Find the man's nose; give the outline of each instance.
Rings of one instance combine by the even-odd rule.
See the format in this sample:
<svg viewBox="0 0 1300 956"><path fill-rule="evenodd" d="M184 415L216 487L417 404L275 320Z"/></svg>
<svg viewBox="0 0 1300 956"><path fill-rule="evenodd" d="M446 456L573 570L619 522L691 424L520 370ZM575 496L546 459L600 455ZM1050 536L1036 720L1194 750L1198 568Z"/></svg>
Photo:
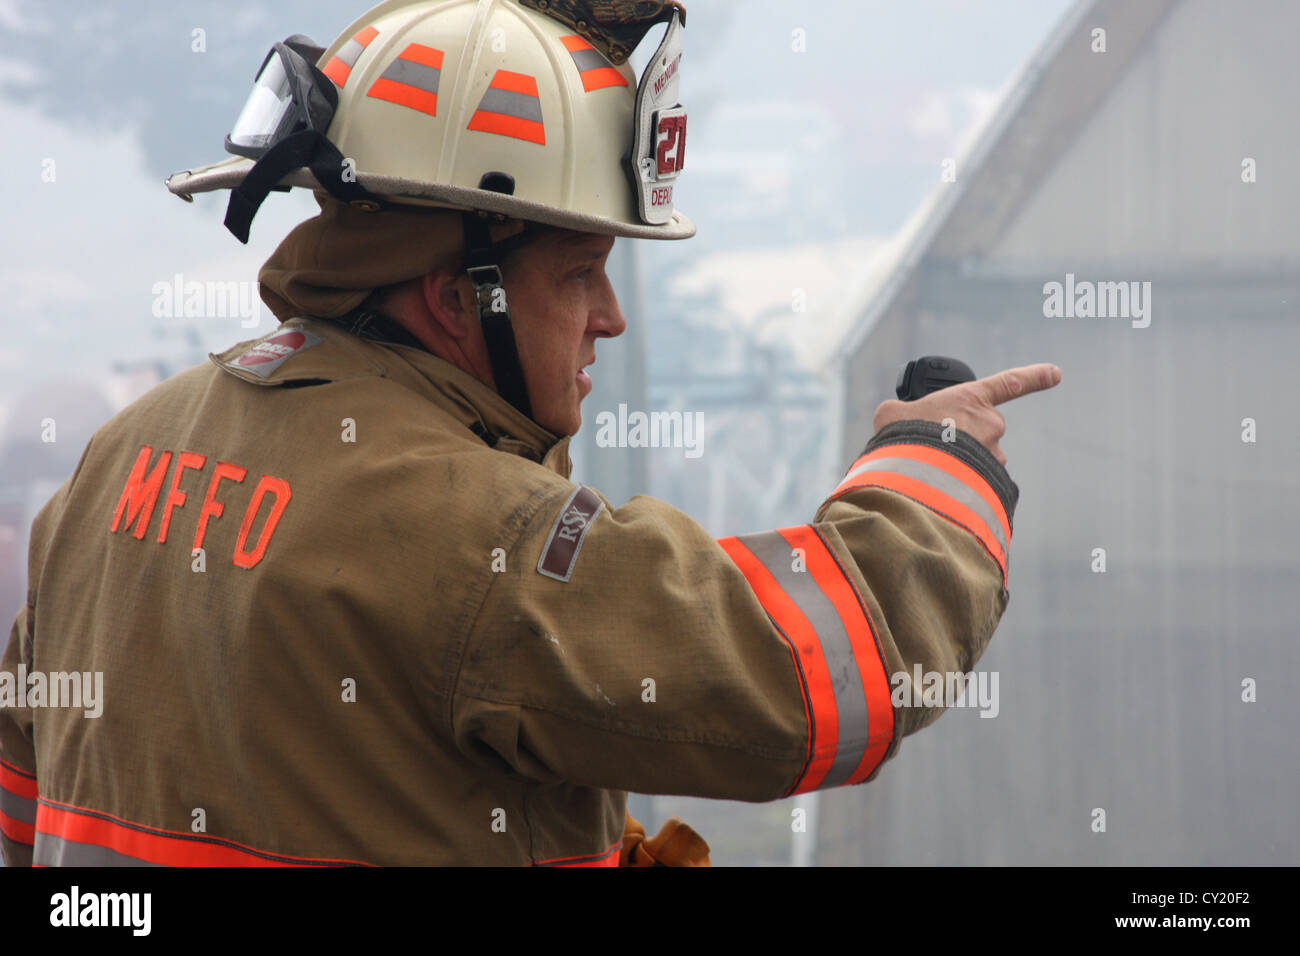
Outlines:
<svg viewBox="0 0 1300 956"><path fill-rule="evenodd" d="M619 304L611 282L606 276L604 283L604 292L600 302L596 303L590 316L589 329L602 336L616 337L622 334L626 329L627 322Z"/></svg>

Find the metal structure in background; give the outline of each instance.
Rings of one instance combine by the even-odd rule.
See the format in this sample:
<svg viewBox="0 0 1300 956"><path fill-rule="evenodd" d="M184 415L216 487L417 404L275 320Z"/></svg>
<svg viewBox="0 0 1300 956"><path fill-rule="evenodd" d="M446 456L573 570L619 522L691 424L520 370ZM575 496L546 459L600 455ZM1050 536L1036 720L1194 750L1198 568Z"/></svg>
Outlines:
<svg viewBox="0 0 1300 956"><path fill-rule="evenodd" d="M1034 362L1056 362L1065 374L1058 390L1006 406L1008 468L1022 490L1011 551L1009 608L978 670L1000 674L1000 714L986 721L973 709L948 712L936 727L904 742L899 760L868 786L823 795L818 861L827 864L1049 864L1168 865L1295 864L1300 847L1294 795L1300 788L1295 640L1300 443L1285 415L1300 404L1292 363L1300 350L1300 181L1290 173L1300 149L1300 127L1286 120L1300 96L1300 68L1290 40L1300 32L1300 6L1281 0L1236 6L1203 0L1082 2L1056 32L906 246L891 282L859 307L860 321L842 357L842 454L855 453L876 403L888 397L899 363L927 351L961 356L983 374ZM1095 316L1055 317L1050 283L1077 290L1093 283ZM1243 681L1259 684L1257 703L1243 702ZM1092 830L1097 809L1107 813L1106 833Z"/></svg>

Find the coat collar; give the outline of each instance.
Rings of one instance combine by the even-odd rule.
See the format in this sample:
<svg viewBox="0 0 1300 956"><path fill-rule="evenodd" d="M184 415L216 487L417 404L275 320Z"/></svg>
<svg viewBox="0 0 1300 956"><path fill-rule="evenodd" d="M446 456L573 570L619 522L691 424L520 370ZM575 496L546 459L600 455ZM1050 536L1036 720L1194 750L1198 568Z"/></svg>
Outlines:
<svg viewBox="0 0 1300 956"><path fill-rule="evenodd" d="M445 411L492 448L537 462L566 478L570 477L569 437L559 438L537 424L476 378L430 352L399 327L378 317L360 319L355 313L344 320L326 320L303 317L288 319L275 332L208 357L222 370L251 383L269 386L311 382L330 382L365 376L381 376L401 383Z"/></svg>

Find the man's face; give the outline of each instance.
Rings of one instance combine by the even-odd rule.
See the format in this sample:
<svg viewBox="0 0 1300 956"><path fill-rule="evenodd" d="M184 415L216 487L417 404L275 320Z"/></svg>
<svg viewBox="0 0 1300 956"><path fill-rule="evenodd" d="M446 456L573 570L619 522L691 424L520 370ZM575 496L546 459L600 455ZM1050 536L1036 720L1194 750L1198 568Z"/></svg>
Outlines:
<svg viewBox="0 0 1300 956"><path fill-rule="evenodd" d="M591 392L592 382L584 368L596 360L595 339L621 335L627 325L604 267L614 244L613 237L564 231L548 233L518 250L504 270L506 290L513 327L535 422L558 436L575 435L581 424L580 402Z"/></svg>

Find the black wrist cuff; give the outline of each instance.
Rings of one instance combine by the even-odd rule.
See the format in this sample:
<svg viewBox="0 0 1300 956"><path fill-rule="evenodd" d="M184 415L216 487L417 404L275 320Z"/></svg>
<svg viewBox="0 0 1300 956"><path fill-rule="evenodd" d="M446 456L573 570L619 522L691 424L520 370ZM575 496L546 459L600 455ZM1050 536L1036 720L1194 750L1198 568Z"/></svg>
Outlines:
<svg viewBox="0 0 1300 956"><path fill-rule="evenodd" d="M973 469L985 479L998 496L1006 512L1009 525L1013 520L1014 510L1018 500L1019 490L1004 466L999 463L990 451L969 433L955 428L955 441L943 441L944 426L937 422L921 420L907 420L892 423L881 429L868 443L863 454L894 444L920 444L951 454Z"/></svg>

